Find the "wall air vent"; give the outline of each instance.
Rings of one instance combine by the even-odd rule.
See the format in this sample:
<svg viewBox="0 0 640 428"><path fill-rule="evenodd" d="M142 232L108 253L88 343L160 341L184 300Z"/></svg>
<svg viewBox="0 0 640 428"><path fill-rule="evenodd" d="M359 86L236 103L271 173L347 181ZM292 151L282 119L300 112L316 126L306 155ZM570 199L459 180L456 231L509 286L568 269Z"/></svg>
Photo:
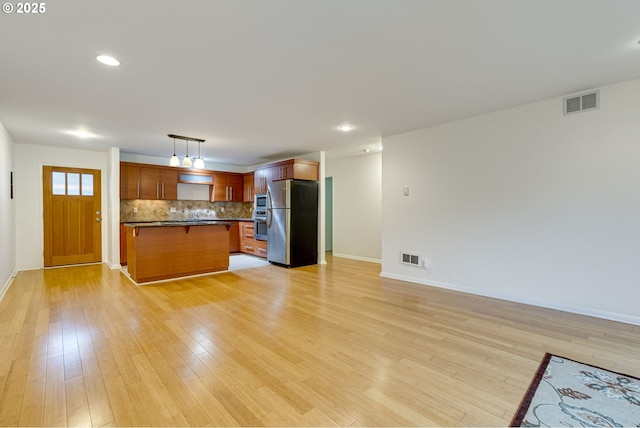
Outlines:
<svg viewBox="0 0 640 428"><path fill-rule="evenodd" d="M594 90L578 94L567 96L563 98L563 111L564 115L572 114L589 110L598 109L600 104L599 101L599 90Z"/></svg>
<svg viewBox="0 0 640 428"><path fill-rule="evenodd" d="M411 265L419 267L421 266L421 261L422 257L405 251L401 251L400 256L400 262L403 264Z"/></svg>

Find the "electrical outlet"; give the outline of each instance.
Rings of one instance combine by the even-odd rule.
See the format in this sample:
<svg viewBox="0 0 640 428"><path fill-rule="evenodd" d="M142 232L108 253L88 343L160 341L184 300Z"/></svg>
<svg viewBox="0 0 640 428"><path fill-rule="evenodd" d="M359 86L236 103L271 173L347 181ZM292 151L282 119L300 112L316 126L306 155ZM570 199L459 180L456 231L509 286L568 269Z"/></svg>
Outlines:
<svg viewBox="0 0 640 428"><path fill-rule="evenodd" d="M431 267L431 263L429 259L424 258L422 261L423 268L426 269L430 269Z"/></svg>
<svg viewBox="0 0 640 428"><path fill-rule="evenodd" d="M133 213L137 213L138 211L137 207L133 207Z"/></svg>
<svg viewBox="0 0 640 428"><path fill-rule="evenodd" d="M221 213L224 213L224 207L221 207L220 210Z"/></svg>
<svg viewBox="0 0 640 428"><path fill-rule="evenodd" d="M175 213L176 211L176 207L170 207L170 213Z"/></svg>

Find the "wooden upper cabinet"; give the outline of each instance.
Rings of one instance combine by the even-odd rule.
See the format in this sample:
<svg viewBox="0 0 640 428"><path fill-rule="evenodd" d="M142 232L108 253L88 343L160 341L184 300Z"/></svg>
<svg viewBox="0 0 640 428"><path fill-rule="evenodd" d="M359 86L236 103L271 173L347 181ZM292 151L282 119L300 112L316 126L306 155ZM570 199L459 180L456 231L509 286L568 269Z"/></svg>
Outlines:
<svg viewBox="0 0 640 428"><path fill-rule="evenodd" d="M255 193L254 192L254 173L248 173L243 175L243 202L253 202Z"/></svg>
<svg viewBox="0 0 640 428"><path fill-rule="evenodd" d="M139 169L140 171L139 199L160 199L159 168L143 167Z"/></svg>
<svg viewBox="0 0 640 428"><path fill-rule="evenodd" d="M256 194L267 193L268 182L290 179L311 180L315 181L319 179L318 166L318 162L299 159L292 159L267 165L254 171L254 185Z"/></svg>
<svg viewBox="0 0 640 428"><path fill-rule="evenodd" d="M312 180L318 180L318 162L299 159L291 159L284 161L265 165L251 173L245 174L226 172L204 171L194 171L186 169L122 162L120 166L120 191L121 199L155 199L177 200L177 186L179 182L184 183L205 184L211 185L211 193L210 202L253 202L255 195L267 193L269 182L289 179Z"/></svg>
<svg viewBox="0 0 640 428"><path fill-rule="evenodd" d="M140 166L127 164L120 164L120 199L139 199L140 183Z"/></svg>
<svg viewBox="0 0 640 428"><path fill-rule="evenodd" d="M267 186L271 179L271 169L267 167L259 169L254 171L254 188L255 194L265 194L267 191Z"/></svg>
<svg viewBox="0 0 640 428"><path fill-rule="evenodd" d="M161 199L170 200L177 200L178 171L174 169L160 169L160 193Z"/></svg>
<svg viewBox="0 0 640 428"><path fill-rule="evenodd" d="M120 195L121 199L145 199L154 200L158 199L177 200L177 171L173 169L141 165L122 163L120 167Z"/></svg>
<svg viewBox="0 0 640 428"><path fill-rule="evenodd" d="M225 173L213 173L213 187L211 201L214 202L224 201L231 202L241 202L243 199L243 179L241 174Z"/></svg>
<svg viewBox="0 0 640 428"><path fill-rule="evenodd" d="M309 161L303 162L297 162L293 164L294 172L294 178L306 180L317 181L319 180L319 162Z"/></svg>
<svg viewBox="0 0 640 428"><path fill-rule="evenodd" d="M294 179L294 172L293 163L289 163L285 164L271 167L271 181L276 181L290 179Z"/></svg>

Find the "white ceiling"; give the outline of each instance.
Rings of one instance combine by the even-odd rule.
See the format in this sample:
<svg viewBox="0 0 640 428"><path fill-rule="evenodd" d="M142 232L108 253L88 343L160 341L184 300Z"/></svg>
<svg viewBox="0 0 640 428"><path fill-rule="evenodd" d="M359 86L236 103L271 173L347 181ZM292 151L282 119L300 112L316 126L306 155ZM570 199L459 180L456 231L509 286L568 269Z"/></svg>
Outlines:
<svg viewBox="0 0 640 428"><path fill-rule="evenodd" d="M320 150L349 154L374 146L384 136L640 77L640 0L341 0L108 0L46 1L46 12L38 15L1 14L0 19L0 120L16 142L103 150L115 146L126 152L170 157L173 143L165 134L173 133L206 139L201 152L206 161L249 165ZM121 67L111 68L96 62L95 56L106 52L122 61ZM63 131L85 129L101 137L82 140ZM335 129L345 121L357 127L347 134ZM184 155L184 143L179 143L178 154Z"/></svg>

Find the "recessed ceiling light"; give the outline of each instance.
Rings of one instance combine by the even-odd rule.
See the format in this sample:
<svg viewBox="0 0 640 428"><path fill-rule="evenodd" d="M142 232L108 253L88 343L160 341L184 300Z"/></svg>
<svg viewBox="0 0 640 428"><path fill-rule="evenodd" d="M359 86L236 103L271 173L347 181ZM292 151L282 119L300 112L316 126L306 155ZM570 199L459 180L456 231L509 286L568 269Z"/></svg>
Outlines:
<svg viewBox="0 0 640 428"><path fill-rule="evenodd" d="M100 55L96 57L98 61L106 65L113 66L119 66L120 62L116 59L110 56L104 55Z"/></svg>
<svg viewBox="0 0 640 428"><path fill-rule="evenodd" d="M338 129L344 132L346 132L350 131L354 129L354 126L353 126L349 124L343 124L339 126L338 125Z"/></svg>
<svg viewBox="0 0 640 428"><path fill-rule="evenodd" d="M95 138L99 138L99 135L87 131L81 130L66 130L68 131L64 131L64 133L83 139Z"/></svg>

